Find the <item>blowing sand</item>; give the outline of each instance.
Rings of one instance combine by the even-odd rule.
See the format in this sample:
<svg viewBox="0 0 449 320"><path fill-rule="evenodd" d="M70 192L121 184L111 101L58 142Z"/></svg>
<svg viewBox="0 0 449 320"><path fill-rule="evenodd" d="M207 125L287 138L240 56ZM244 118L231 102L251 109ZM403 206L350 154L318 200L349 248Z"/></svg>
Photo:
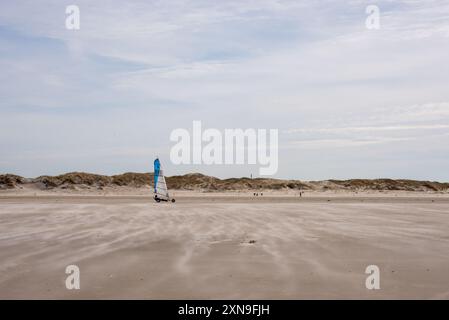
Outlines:
<svg viewBox="0 0 449 320"><path fill-rule="evenodd" d="M155 203L147 196L34 196L0 195L0 298L61 298L65 299L118 298L258 299L345 298L377 299L382 298L416 298L449 299L449 197L376 195L362 196L324 195L304 198L275 196L254 197L250 194L240 195L202 195L185 193L178 196L175 204ZM65 267L76 264L81 270L81 290L67 290L65 286ZM365 267L373 264L380 267L380 290L367 290L365 286Z"/></svg>

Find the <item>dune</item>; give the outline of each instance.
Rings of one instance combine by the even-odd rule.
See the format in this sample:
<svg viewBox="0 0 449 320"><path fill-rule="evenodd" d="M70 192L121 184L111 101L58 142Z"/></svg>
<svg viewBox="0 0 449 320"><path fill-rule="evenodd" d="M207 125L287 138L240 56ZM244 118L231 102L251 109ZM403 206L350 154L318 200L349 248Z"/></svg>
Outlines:
<svg viewBox="0 0 449 320"><path fill-rule="evenodd" d="M309 181L273 179L267 178L258 178L252 179L244 177L238 178L221 179L197 173L167 177L167 184L171 190L181 190L211 192L236 191L324 191L348 191L353 192L376 191L436 192L443 193L449 193L449 183L426 181L385 179L363 179L341 180ZM10 174L0 175L0 190L38 190L43 191L68 190L100 190L107 189L111 191L117 191L129 189L148 189L153 188L153 173L126 173L118 175L109 176L79 172L74 172L56 176L42 176L35 178L25 178Z"/></svg>

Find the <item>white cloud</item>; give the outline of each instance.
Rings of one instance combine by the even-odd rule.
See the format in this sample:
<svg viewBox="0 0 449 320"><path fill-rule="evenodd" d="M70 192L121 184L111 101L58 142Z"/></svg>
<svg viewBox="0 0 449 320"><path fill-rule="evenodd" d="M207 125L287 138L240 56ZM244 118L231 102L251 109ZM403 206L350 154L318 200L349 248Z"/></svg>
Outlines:
<svg viewBox="0 0 449 320"><path fill-rule="evenodd" d="M292 141L286 148L312 149L316 149L349 148L382 144L387 143L394 143L413 140L413 138L372 138L370 139L320 139L304 140Z"/></svg>
<svg viewBox="0 0 449 320"><path fill-rule="evenodd" d="M377 126L355 127L331 128L304 129L290 129L285 132L287 133L345 133L364 132L387 131L417 130L430 130L445 129L449 129L449 125L434 124L436 125L407 125L385 126Z"/></svg>

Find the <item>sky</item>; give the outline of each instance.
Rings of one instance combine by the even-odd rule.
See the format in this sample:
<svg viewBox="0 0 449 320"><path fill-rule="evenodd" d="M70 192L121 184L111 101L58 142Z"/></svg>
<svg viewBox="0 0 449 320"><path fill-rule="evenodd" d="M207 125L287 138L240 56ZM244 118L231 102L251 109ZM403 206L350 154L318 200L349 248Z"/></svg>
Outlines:
<svg viewBox="0 0 449 320"><path fill-rule="evenodd" d="M449 0L314 1L242 0L218 1L202 0L128 1L119 3L112 0L86 1L12 1L0 0L0 172L32 177L78 171L106 174L129 172L151 172L153 159L159 155L167 175L198 172L223 178L257 175L258 165L176 165L170 162L170 133L177 128L191 129L193 120L200 120L204 128L279 129L279 169L274 177L308 180L363 178L397 178L449 181ZM80 8L80 30L68 30L65 25L66 6L75 4ZM366 6L376 4L380 11L380 29L366 29Z"/></svg>

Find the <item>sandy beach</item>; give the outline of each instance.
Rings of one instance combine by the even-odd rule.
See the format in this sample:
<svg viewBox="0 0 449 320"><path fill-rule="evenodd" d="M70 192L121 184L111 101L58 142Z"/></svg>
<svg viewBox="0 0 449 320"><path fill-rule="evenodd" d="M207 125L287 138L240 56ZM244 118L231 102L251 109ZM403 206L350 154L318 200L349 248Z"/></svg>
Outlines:
<svg viewBox="0 0 449 320"><path fill-rule="evenodd" d="M306 197L271 195L256 198L250 194L205 194L184 192L177 194L177 203L155 203L149 196L61 195L26 195L3 193L0 197L0 298L63 299L123 298L152 299L260 299L359 299L400 298L449 299L449 196L415 195L401 196L385 194L369 195L317 195ZM73 263L80 268L81 290L67 290L65 286L65 267ZM365 267L376 264L380 269L380 290L367 290L365 286Z"/></svg>

